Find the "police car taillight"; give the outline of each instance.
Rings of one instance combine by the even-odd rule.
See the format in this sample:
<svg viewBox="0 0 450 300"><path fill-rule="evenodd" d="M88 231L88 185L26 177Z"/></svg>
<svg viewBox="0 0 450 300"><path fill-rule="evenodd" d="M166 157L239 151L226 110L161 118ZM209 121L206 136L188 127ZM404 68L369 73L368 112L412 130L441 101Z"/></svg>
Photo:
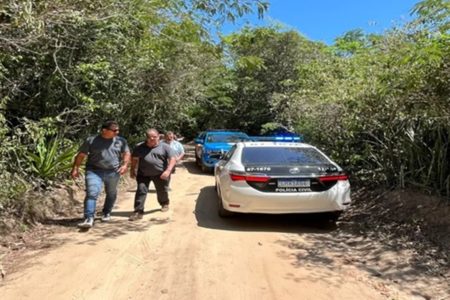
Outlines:
<svg viewBox="0 0 450 300"><path fill-rule="evenodd" d="M263 175L256 175L244 174L234 173L230 173L230 177L232 181L238 181L257 182L268 182L270 179L270 177Z"/></svg>

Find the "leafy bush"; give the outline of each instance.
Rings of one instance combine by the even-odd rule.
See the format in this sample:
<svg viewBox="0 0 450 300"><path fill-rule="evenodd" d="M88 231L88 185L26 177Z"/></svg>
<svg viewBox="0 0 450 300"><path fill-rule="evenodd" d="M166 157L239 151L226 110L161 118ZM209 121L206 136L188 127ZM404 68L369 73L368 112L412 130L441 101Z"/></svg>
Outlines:
<svg viewBox="0 0 450 300"><path fill-rule="evenodd" d="M46 181L52 180L58 177L63 173L67 173L70 169L77 150L76 146L69 144L68 146L66 141L58 135L48 141L45 139L40 139L33 152L28 150L25 155L27 160L30 161L33 174L38 177Z"/></svg>

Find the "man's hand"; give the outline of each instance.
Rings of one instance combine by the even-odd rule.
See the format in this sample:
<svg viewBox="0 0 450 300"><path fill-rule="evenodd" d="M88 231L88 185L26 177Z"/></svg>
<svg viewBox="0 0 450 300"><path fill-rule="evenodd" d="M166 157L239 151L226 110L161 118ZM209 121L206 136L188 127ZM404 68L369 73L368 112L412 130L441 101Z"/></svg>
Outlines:
<svg viewBox="0 0 450 300"><path fill-rule="evenodd" d="M121 175L122 175L127 171L128 167L127 165L123 165L118 169L118 173Z"/></svg>
<svg viewBox="0 0 450 300"><path fill-rule="evenodd" d="M71 175L72 179L75 179L79 177L79 171L78 167L74 167L71 172Z"/></svg>
<svg viewBox="0 0 450 300"><path fill-rule="evenodd" d="M132 157L131 160L130 173L130 177L134 179L137 175L137 172L139 164L139 157Z"/></svg>
<svg viewBox="0 0 450 300"><path fill-rule="evenodd" d="M71 172L71 177L74 179L78 178L80 174L79 169L80 166L87 154L83 153L84 152L79 152L76 156L74 160L73 166Z"/></svg>
<svg viewBox="0 0 450 300"><path fill-rule="evenodd" d="M171 172L173 170L167 169L160 175L160 179L164 180L168 180L169 176L170 178Z"/></svg>

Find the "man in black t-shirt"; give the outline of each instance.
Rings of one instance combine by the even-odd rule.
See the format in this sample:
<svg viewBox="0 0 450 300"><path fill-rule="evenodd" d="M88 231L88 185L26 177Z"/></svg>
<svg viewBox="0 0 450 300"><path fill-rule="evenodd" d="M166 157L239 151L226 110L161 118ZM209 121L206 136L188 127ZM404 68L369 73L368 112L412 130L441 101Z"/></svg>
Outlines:
<svg viewBox="0 0 450 300"><path fill-rule="evenodd" d="M86 195L84 203L84 222L78 224L78 227L87 229L93 226L97 200L104 184L106 196L103 208L103 215L101 220L105 222L110 221L111 217L111 212L117 197L117 186L120 178L127 170L130 157L130 153L127 142L124 138L118 136L119 130L118 122L110 120L103 123L101 131L99 135L88 137L79 149L79 152L75 158L71 174L72 178L76 178L80 175L79 167L87 156L85 183L86 187Z"/></svg>
<svg viewBox="0 0 450 300"><path fill-rule="evenodd" d="M132 154L130 174L131 178L136 178L137 184L137 188L135 196L134 213L128 218L132 221L142 218L144 211L144 206L150 182L153 182L157 193L157 199L163 212L168 211L169 207L169 199L168 195L169 183L169 179L176 162L176 155L169 145L164 143L160 143L158 130L152 128L146 131L146 141L137 145Z"/></svg>

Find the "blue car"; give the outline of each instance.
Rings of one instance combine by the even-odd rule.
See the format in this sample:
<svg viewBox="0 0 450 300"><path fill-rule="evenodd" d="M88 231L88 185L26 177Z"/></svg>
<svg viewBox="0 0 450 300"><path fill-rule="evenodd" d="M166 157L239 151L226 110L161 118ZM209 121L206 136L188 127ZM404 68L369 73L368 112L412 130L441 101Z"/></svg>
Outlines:
<svg viewBox="0 0 450 300"><path fill-rule="evenodd" d="M195 139L195 156L197 165L201 168L203 172L212 172L215 165L225 153L229 151L237 142L250 141L250 137L244 132L228 130L224 129L225 130L208 130L200 133Z"/></svg>

